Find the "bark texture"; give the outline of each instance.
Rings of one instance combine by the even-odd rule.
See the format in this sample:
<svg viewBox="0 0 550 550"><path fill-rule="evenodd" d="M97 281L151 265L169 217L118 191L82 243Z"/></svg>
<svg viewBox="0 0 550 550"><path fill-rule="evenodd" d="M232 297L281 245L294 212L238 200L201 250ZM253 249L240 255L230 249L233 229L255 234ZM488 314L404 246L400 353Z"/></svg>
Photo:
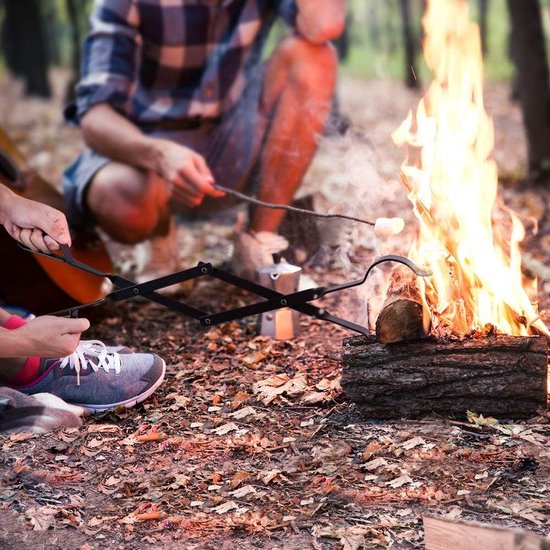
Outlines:
<svg viewBox="0 0 550 550"><path fill-rule="evenodd" d="M424 326L423 318L422 303L417 287L417 277L407 268L398 267L393 271L390 285L387 292L387 296L376 322L376 338L378 342L385 344L416 340L427 336Z"/></svg>
<svg viewBox="0 0 550 550"><path fill-rule="evenodd" d="M539 407L546 407L548 354L547 343L543 337L492 336L487 338L458 341L443 341L432 338L423 341L385 345L363 337L347 338L344 343L342 386L348 399L356 403L365 415L372 418L414 418L434 413L446 416L464 417L468 410L487 416L506 418L523 418L533 416Z"/></svg>

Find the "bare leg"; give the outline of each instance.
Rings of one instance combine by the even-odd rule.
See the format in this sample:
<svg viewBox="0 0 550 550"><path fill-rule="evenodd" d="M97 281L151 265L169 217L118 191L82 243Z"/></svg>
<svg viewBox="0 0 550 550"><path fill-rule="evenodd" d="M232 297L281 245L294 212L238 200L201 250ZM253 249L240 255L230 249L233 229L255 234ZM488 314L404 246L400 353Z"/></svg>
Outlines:
<svg viewBox="0 0 550 550"><path fill-rule="evenodd" d="M268 202L288 204L299 186L317 147L317 140L327 120L336 79L337 59L333 48L328 45L315 45L295 36L284 40L274 52L266 68L261 101L261 110L271 121L261 160L261 182L257 198ZM163 235L169 213L167 184L158 177L117 162L111 162L97 173L90 184L87 201L101 228L117 241L129 244L136 243L155 235ZM252 212L248 230L276 232L284 214L281 210L257 208Z"/></svg>
<svg viewBox="0 0 550 550"><path fill-rule="evenodd" d="M153 174L149 175L130 166L115 162L111 162L99 171L90 183L87 198L88 206L94 214L100 227L110 236L118 242L129 244L137 243L153 235L163 234L166 230L169 216L167 184L160 178Z"/></svg>
<svg viewBox="0 0 550 550"><path fill-rule="evenodd" d="M271 122L261 160L260 185L258 199L272 203L288 204L299 186L317 148L317 142L327 120L336 80L337 62L336 54L330 45L315 45L297 37L291 37L284 40L275 51L267 65L261 102L261 109L270 118ZM252 210L249 228L251 232L268 231L276 233L285 211L257 207Z"/></svg>
<svg viewBox="0 0 550 550"><path fill-rule="evenodd" d="M88 204L94 214L99 225L110 237L119 243L136 245L135 251L136 269L135 277L137 282L144 282L183 268L178 248L176 228L170 212L168 185L164 180L152 173L148 174L135 168L121 163L111 162L98 172L90 184L88 192ZM160 291L164 293L171 293L182 290L190 290L190 283L181 283Z"/></svg>

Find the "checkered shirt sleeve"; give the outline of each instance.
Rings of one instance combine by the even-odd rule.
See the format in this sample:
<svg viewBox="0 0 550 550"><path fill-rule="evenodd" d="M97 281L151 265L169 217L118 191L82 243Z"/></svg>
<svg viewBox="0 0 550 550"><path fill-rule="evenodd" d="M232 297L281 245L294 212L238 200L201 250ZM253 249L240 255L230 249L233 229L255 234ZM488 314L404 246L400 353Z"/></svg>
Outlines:
<svg viewBox="0 0 550 550"><path fill-rule="evenodd" d="M128 115L130 110L130 96L134 84L140 47L139 24L139 14L136 4L133 0L96 0L90 22L91 30L84 43L82 69L82 77L76 89L77 101L77 113L78 119L94 105L101 103L108 103L119 112Z"/></svg>
<svg viewBox="0 0 550 550"><path fill-rule="evenodd" d="M91 20L91 30L84 43L81 80L76 89L76 120L80 119L93 105L107 103L138 124L152 124L164 120L177 120L189 117L215 117L235 103L243 88L246 79L245 70L260 48L275 17L280 16L292 26L296 16L295 0L95 0Z"/></svg>

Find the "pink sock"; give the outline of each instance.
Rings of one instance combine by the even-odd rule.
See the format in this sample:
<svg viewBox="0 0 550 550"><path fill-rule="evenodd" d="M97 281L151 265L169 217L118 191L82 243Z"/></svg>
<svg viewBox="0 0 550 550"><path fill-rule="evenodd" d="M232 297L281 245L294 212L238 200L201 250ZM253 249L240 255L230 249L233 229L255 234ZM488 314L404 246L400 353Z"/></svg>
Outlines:
<svg viewBox="0 0 550 550"><path fill-rule="evenodd" d="M2 326L3 327L10 330L16 329L26 324L27 321L21 317L17 315L12 315L6 320Z"/></svg>
<svg viewBox="0 0 550 550"><path fill-rule="evenodd" d="M40 357L29 357L19 372L9 380L9 385L22 386L32 383L38 376L40 364ZM2 326L7 329L12 330L16 329L26 324L27 321L21 317L16 315L12 315L6 320Z"/></svg>

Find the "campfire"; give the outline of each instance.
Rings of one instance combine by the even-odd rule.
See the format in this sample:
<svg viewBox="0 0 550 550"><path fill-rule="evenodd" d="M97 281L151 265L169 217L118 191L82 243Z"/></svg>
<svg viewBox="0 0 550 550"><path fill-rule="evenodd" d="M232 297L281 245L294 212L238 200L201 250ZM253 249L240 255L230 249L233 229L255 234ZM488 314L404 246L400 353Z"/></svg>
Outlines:
<svg viewBox="0 0 550 550"><path fill-rule="evenodd" d="M416 263L427 267L434 273L419 290L432 323L432 332L439 335L452 334L462 336L476 332L496 331L503 334L526 336L537 332L550 335L532 303L537 286L523 283L519 245L526 233L518 216L504 205L498 194L498 179L495 161L491 158L494 142L492 121L485 111L483 101L483 69L479 28L468 19L468 3L463 0L430 0L423 22L425 31L424 54L428 65L436 75L414 116L412 112L393 134L394 142L408 147L408 154L402 168L402 178L418 219L418 237L408 256Z"/></svg>
<svg viewBox="0 0 550 550"><path fill-rule="evenodd" d="M416 278L409 273L394 271L386 300L376 324L377 343L354 339L347 347L344 362L348 368L343 381L349 397L362 403L367 412L380 416L411 415L434 411L462 414L469 408L488 414L526 416L546 404L547 342L550 332L540 318L535 305L536 281L525 281L522 274L520 244L526 233L519 216L505 206L498 192L497 165L491 156L494 143L492 121L483 107L483 68L479 27L469 20L468 3L464 0L428 0L423 23L425 33L424 56L435 77L414 114L412 110L392 136L395 143L407 149L401 176L418 221L416 240L409 253L409 259L433 272L430 277ZM415 341L428 335L432 337L429 341Z"/></svg>

